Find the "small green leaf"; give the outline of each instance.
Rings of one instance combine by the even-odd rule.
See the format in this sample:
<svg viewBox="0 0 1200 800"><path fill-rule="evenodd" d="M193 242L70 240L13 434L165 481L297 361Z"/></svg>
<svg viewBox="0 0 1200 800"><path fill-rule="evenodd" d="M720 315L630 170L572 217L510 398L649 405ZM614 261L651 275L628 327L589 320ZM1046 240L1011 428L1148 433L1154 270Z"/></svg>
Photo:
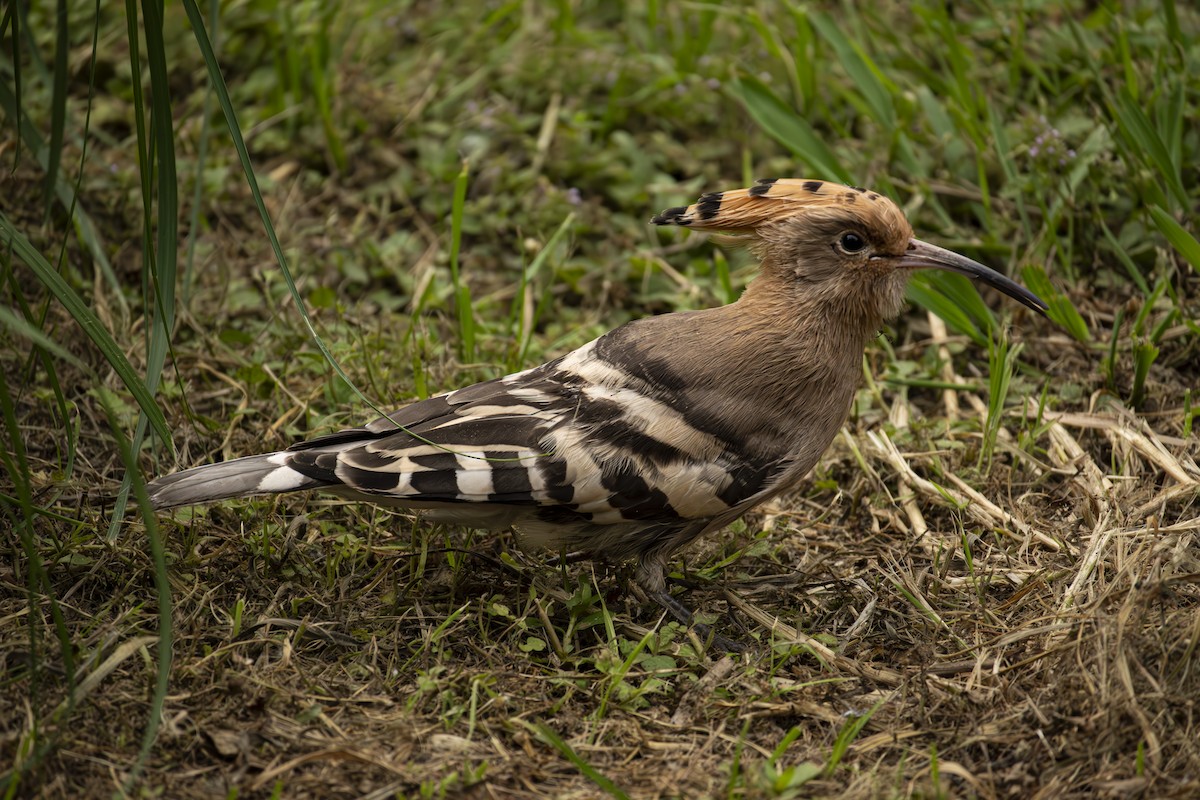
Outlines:
<svg viewBox="0 0 1200 800"><path fill-rule="evenodd" d="M526 653L537 652L544 652L547 648L547 644L545 640L538 637L528 636L524 642L519 644L518 647L521 651Z"/></svg>
<svg viewBox="0 0 1200 800"><path fill-rule="evenodd" d="M820 765L807 761L780 771L773 783L773 787L777 793L798 787L819 776L825 769Z"/></svg>
<svg viewBox="0 0 1200 800"><path fill-rule="evenodd" d="M337 297L336 292L331 288L327 286L319 286L310 291L308 298L309 303L316 308L321 308L330 309L336 307Z"/></svg>
<svg viewBox="0 0 1200 800"><path fill-rule="evenodd" d="M648 671L665 671L674 670L678 667L674 658L668 655L651 655L643 659L639 664L642 669Z"/></svg>

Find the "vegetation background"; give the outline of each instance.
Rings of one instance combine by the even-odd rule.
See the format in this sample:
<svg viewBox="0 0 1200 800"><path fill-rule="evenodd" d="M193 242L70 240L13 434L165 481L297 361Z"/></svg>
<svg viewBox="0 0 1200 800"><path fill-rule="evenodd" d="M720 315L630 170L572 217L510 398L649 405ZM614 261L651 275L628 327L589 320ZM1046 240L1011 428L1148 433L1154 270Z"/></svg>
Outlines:
<svg viewBox="0 0 1200 800"><path fill-rule="evenodd" d="M1200 16L1176 2L748 3L567 0L544 2L51 2L0 4L0 364L0 664L0 786L5 796L322 797L1193 797L1200 792L1200 570L1196 412L1200 400L1200 250L1194 228L1200 191ZM510 537L440 529L401 513L314 497L250 500L156 517L146 509L145 476L256 451L368 419L381 408L537 363L634 317L731 301L755 272L746 255L646 222L659 209L769 176L815 177L868 186L900 201L922 236L998 267L1054 301L1051 322L945 276L920 276L910 311L870 347L852 419L804 488L685 553L674 566L688 602L754 646L746 655L723 657L629 596L621 569L582 564L557 569L515 550Z"/></svg>

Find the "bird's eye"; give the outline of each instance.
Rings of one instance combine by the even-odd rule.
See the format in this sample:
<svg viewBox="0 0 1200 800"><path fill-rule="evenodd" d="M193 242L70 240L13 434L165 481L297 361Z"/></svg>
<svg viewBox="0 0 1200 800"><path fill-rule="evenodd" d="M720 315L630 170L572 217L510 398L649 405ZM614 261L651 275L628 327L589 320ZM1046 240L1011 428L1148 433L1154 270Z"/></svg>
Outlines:
<svg viewBox="0 0 1200 800"><path fill-rule="evenodd" d="M852 232L847 232L842 234L838 241L838 245L841 250L846 253L856 253L860 252L866 248L867 244L864 238L859 234Z"/></svg>

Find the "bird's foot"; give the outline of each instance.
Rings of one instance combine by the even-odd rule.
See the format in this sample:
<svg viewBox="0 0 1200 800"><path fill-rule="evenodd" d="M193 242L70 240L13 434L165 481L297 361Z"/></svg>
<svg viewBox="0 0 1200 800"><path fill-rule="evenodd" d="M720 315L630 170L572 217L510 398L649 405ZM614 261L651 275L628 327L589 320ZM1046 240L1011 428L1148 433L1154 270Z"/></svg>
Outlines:
<svg viewBox="0 0 1200 800"><path fill-rule="evenodd" d="M674 618L682 624L695 630L707 647L728 652L739 653L746 651L749 647L743 642L729 638L717 632L714 627L705 623L695 621L693 612L684 604L664 589L647 592L649 597L661 606Z"/></svg>

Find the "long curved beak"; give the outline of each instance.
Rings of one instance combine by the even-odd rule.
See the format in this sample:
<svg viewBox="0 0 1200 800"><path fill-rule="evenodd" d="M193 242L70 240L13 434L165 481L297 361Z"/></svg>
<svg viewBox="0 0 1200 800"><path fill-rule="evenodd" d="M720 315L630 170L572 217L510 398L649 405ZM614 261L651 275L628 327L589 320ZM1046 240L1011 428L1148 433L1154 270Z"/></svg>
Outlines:
<svg viewBox="0 0 1200 800"><path fill-rule="evenodd" d="M1022 286L1003 275L973 260L954 252L916 239L912 239L905 254L896 259L896 266L909 269L941 269L956 272L974 280L982 281L1044 316L1048 306L1046 302Z"/></svg>

